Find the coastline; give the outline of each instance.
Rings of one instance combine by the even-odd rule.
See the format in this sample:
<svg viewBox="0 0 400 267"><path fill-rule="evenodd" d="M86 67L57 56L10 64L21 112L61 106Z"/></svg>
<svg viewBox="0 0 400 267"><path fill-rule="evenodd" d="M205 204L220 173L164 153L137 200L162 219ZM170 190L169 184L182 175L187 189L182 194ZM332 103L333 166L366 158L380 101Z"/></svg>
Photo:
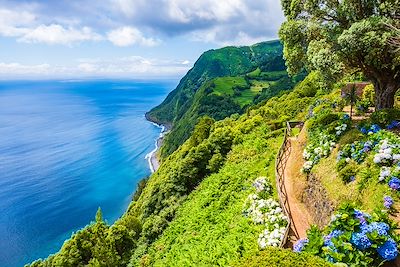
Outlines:
<svg viewBox="0 0 400 267"><path fill-rule="evenodd" d="M146 119L151 123L157 127L161 129L161 131L158 138L156 139L155 144L155 148L145 156L145 159L147 159L151 173L153 173L157 171L160 166L160 161L158 157L157 153L161 147L165 136L169 131L171 127L168 125L163 124L159 124L149 119L149 118L146 113Z"/></svg>

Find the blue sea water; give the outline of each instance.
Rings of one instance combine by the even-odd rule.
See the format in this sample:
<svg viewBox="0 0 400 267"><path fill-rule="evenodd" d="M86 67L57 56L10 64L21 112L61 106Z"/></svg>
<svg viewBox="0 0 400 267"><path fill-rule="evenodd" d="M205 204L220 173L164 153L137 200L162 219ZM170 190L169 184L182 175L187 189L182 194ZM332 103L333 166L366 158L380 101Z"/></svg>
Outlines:
<svg viewBox="0 0 400 267"><path fill-rule="evenodd" d="M175 86L177 81L110 81L0 81L0 267L16 267L58 251L65 240L75 231L83 227L93 220L98 207L102 208L104 218L111 223L123 214L129 203L138 181L151 173L145 155L153 150L155 140L159 135L160 129L145 120L144 113L161 102Z"/></svg>

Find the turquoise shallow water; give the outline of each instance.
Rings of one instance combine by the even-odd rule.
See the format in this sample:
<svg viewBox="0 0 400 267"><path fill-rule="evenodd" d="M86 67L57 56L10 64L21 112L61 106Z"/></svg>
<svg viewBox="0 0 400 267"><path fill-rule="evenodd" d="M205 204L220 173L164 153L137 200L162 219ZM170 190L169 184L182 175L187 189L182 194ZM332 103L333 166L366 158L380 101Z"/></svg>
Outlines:
<svg viewBox="0 0 400 267"><path fill-rule="evenodd" d="M160 81L154 82L132 81L32 81L4 82L0 83L0 266L5 267L21 266L37 258L44 257L59 250L64 240L74 232L93 220L98 206L102 208L105 219L111 223L123 213L129 203L138 181L151 174L145 155L154 149L154 142L161 130L145 120L144 113L162 101L175 86L178 81Z"/></svg>

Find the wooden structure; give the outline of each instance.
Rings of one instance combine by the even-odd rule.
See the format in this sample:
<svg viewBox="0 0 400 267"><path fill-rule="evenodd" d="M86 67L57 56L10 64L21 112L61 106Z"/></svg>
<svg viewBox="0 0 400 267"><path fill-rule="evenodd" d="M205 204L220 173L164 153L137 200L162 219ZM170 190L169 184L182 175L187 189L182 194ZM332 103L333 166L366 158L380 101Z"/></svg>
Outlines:
<svg viewBox="0 0 400 267"><path fill-rule="evenodd" d="M341 90L341 94L342 98L343 98L350 95L354 87L355 91L355 95L360 98L363 94L364 89L367 85L372 84L369 82L350 82L352 83L347 83Z"/></svg>
<svg viewBox="0 0 400 267"><path fill-rule="evenodd" d="M288 198L284 182L285 178L285 172L286 164L290 154L291 149L291 145L289 139L292 133L292 128L297 127L303 128L304 122L297 121L295 122L287 122L285 131L284 132L284 138L281 146L279 150L276 158L275 167L275 172L277 188L280 204L282 208L284 213L288 219L288 224L285 231L284 237L281 242L280 247L286 247L288 243L290 235L296 239L296 240L300 238L296 228L291 215L290 207L288 202Z"/></svg>

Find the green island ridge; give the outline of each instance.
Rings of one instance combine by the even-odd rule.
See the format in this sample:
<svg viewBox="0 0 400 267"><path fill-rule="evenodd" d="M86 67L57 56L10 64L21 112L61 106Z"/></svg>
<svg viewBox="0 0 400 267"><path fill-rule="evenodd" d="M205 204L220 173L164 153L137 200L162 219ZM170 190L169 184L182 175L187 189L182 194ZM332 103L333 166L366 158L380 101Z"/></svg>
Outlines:
<svg viewBox="0 0 400 267"><path fill-rule="evenodd" d="M205 52L164 101L146 114L148 120L172 127L163 142L160 153L161 165L155 173L141 181L126 212L112 226L105 222L99 209L93 222L72 235L57 253L27 265L32 267L67 266L338 266L398 266L400 190L400 59L399 2L395 0L383 4L373 0L361 6L351 1L301 1L281 0L287 21L282 25L279 35L280 41L263 42L252 46L230 47ZM293 213L286 216L280 197L282 188L276 182L276 159L290 121L305 122L290 130L290 156L284 173L288 180L289 204Z"/></svg>

